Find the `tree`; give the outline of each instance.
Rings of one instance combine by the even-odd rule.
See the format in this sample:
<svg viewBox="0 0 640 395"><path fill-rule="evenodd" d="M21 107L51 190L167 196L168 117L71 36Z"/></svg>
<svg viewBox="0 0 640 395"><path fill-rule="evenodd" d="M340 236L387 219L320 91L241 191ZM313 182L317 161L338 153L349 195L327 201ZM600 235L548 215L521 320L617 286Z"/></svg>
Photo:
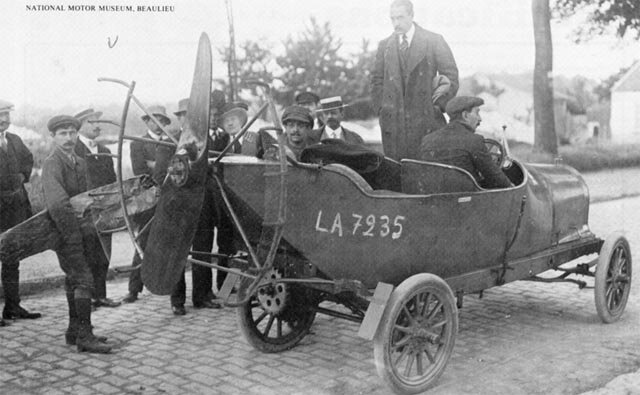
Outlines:
<svg viewBox="0 0 640 395"><path fill-rule="evenodd" d="M620 38L630 35L640 39L640 2L633 0L555 0L554 12L560 19L566 19L572 17L581 11L587 13L587 23L582 25L576 30L575 35L577 41L587 40L599 34L606 33L612 28L616 29L614 34Z"/></svg>
<svg viewBox="0 0 640 395"><path fill-rule="evenodd" d="M630 66L619 69L619 71L612 75L607 78L594 88L594 93L598 98L600 102L606 102L610 101L611 97L611 90L614 84L622 78L627 72L630 68Z"/></svg>
<svg viewBox="0 0 640 395"><path fill-rule="evenodd" d="M532 0L533 25L534 29L535 52L534 85L533 99L534 103L534 148L555 155L557 154L557 141L554 118L552 65L553 61L553 49L551 37L549 0Z"/></svg>
<svg viewBox="0 0 640 395"><path fill-rule="evenodd" d="M347 92L345 88L348 82L347 73L347 60L340 56L338 52L342 45L341 40L334 37L328 21L321 25L311 16L309 26L295 39L290 36L284 41L285 51L284 55L276 58L277 63L283 72L278 76L285 86L280 92L280 97L285 101L292 100L297 91L312 90L322 97L337 95L346 96Z"/></svg>
<svg viewBox="0 0 640 395"><path fill-rule="evenodd" d="M240 43L236 56L236 63L238 78L241 84L239 88L250 88L254 91L255 87L248 87L242 84L245 81L258 79L272 85L275 79L273 71L275 60L269 46L265 47L254 41L248 40ZM225 63L229 64L230 58L230 54L229 47L222 47L217 49ZM224 90L228 89L228 83L226 79L216 79L216 81Z"/></svg>

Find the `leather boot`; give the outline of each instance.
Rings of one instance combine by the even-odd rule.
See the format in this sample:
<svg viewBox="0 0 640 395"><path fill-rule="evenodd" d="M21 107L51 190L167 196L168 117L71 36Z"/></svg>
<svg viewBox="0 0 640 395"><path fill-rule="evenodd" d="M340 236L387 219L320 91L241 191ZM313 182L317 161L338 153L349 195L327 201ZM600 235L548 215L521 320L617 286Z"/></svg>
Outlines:
<svg viewBox="0 0 640 395"><path fill-rule="evenodd" d="M92 353L108 353L111 351L112 347L102 342L93 335L91 325L91 298L76 298L75 301L76 309L78 317L78 334L76 340L77 351L81 352L86 351Z"/></svg>

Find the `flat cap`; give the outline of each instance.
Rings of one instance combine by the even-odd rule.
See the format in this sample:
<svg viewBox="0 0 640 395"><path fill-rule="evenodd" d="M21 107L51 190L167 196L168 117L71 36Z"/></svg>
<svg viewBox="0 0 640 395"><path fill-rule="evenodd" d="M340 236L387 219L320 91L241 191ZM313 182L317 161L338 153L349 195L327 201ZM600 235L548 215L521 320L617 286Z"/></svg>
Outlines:
<svg viewBox="0 0 640 395"><path fill-rule="evenodd" d="M93 117L97 119L101 117L103 113L99 111L94 111L93 107L88 109L84 110L74 115L74 117L78 119L81 123L88 119Z"/></svg>
<svg viewBox="0 0 640 395"><path fill-rule="evenodd" d="M293 105L288 107L284 109L282 116L282 122L285 123L290 120L294 120L306 123L313 126L314 120L312 116L311 117L311 112L305 107L297 105Z"/></svg>
<svg viewBox="0 0 640 395"><path fill-rule="evenodd" d="M7 101L3 100L0 99L0 113L3 113L13 111L14 107L15 106L11 103Z"/></svg>
<svg viewBox="0 0 640 395"><path fill-rule="evenodd" d="M178 103L178 109L173 113L177 116L187 112L189 102L189 98L183 98L185 99L181 99Z"/></svg>
<svg viewBox="0 0 640 395"><path fill-rule="evenodd" d="M317 103L320 101L320 97L316 94L312 92L308 91L305 91L300 93L295 96L295 101L297 105L308 103Z"/></svg>
<svg viewBox="0 0 640 395"><path fill-rule="evenodd" d="M446 106L445 111L450 117L463 111L467 110L467 111L475 107L478 107L484 104L484 100L478 97L464 96L456 96L449 101Z"/></svg>
<svg viewBox="0 0 640 395"><path fill-rule="evenodd" d="M81 127L81 122L75 117L68 115L58 115L51 118L47 123L47 127L50 132L54 132L59 129L65 127L72 126L77 130Z"/></svg>

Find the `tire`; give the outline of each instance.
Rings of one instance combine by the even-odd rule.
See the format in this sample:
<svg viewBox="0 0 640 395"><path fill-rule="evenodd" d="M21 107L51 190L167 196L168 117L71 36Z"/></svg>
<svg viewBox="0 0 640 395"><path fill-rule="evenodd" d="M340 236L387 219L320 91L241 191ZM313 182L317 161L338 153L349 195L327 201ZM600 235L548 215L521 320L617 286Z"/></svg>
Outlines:
<svg viewBox="0 0 640 395"><path fill-rule="evenodd" d="M431 274L417 274L402 282L393 292L389 300L374 339L374 357L378 373L388 386L398 393L405 394L413 394L423 392L432 387L445 368L453 349L458 329L458 313L453 293L445 281L439 277Z"/></svg>
<svg viewBox="0 0 640 395"><path fill-rule="evenodd" d="M296 284L285 284L279 283L274 287L275 291L268 289L268 285L260 288L246 303L237 309L237 316L239 328L248 342L255 348L266 353L275 353L287 350L295 346L307 335L315 317L315 308L318 303L313 296L313 291ZM238 290L238 299L244 298L248 287L252 282L244 280Z"/></svg>
<svg viewBox="0 0 640 395"><path fill-rule="evenodd" d="M623 313L628 299L631 286L632 272L632 261L630 248L627 239L620 233L614 233L607 238L600 251L596 268L594 294L595 292L595 302L598 315L604 323L612 323L618 321Z"/></svg>

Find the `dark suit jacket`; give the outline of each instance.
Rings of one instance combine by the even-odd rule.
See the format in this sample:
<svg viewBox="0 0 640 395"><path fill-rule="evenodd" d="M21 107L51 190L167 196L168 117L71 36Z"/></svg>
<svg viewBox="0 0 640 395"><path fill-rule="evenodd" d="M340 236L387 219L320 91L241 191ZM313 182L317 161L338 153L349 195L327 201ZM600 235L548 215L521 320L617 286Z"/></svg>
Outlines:
<svg viewBox="0 0 640 395"><path fill-rule="evenodd" d="M511 182L496 164L492 160L482 136L475 134L471 127L460 121L454 120L445 127L424 137L420 149L420 160L436 162L459 167L471 173L481 186L488 188L503 188L511 186Z"/></svg>
<svg viewBox="0 0 640 395"><path fill-rule="evenodd" d="M76 155L84 159L85 159L87 167L87 189L93 189L108 184L112 183L116 181L116 176L113 164L113 159L109 156L97 156L92 154L88 147L85 146L79 138L74 149ZM103 145L99 143L97 145L98 153L104 153L109 154L112 152Z"/></svg>
<svg viewBox="0 0 640 395"><path fill-rule="evenodd" d="M342 127L343 133L343 140L348 143L364 145L364 140L357 133ZM324 127L317 129L312 130L309 134L309 142L312 144L320 142L322 138L323 133L326 127L326 124Z"/></svg>
<svg viewBox="0 0 640 395"><path fill-rule="evenodd" d="M132 141L130 145L130 155L133 173L137 176L145 174L149 175L153 175L153 170L147 163L147 161L151 161L155 162L157 146L156 144L137 141ZM143 137L144 139L153 140L147 133Z"/></svg>
<svg viewBox="0 0 640 395"><path fill-rule="evenodd" d="M75 154L75 163L72 162L69 157L58 148L54 148L54 150L44 162L42 172L42 181L45 206L59 231L67 241L81 242L82 238L80 228L80 224L70 203L70 198L87 190L86 175L86 162Z"/></svg>
<svg viewBox="0 0 640 395"><path fill-rule="evenodd" d="M7 151L0 149L0 232L8 229L31 217L32 213L30 204L27 193L23 184L29 181L33 166L33 157L31 153L21 140L19 136L11 133L5 132L5 136L7 143ZM19 179L21 174L24 180Z"/></svg>
<svg viewBox="0 0 640 395"><path fill-rule="evenodd" d="M450 48L441 35L428 31L415 24L415 33L410 45L407 63L403 68L400 60L398 36L394 34L380 42L377 52L371 83L373 105L379 116L384 154L396 160L405 158L416 159L418 155L418 150L423 136L444 126L444 118L436 112L432 101L433 79L438 73L449 78L451 85L449 93L441 97L436 104L440 110L444 109L449 99L455 96L458 88L458 70Z"/></svg>

